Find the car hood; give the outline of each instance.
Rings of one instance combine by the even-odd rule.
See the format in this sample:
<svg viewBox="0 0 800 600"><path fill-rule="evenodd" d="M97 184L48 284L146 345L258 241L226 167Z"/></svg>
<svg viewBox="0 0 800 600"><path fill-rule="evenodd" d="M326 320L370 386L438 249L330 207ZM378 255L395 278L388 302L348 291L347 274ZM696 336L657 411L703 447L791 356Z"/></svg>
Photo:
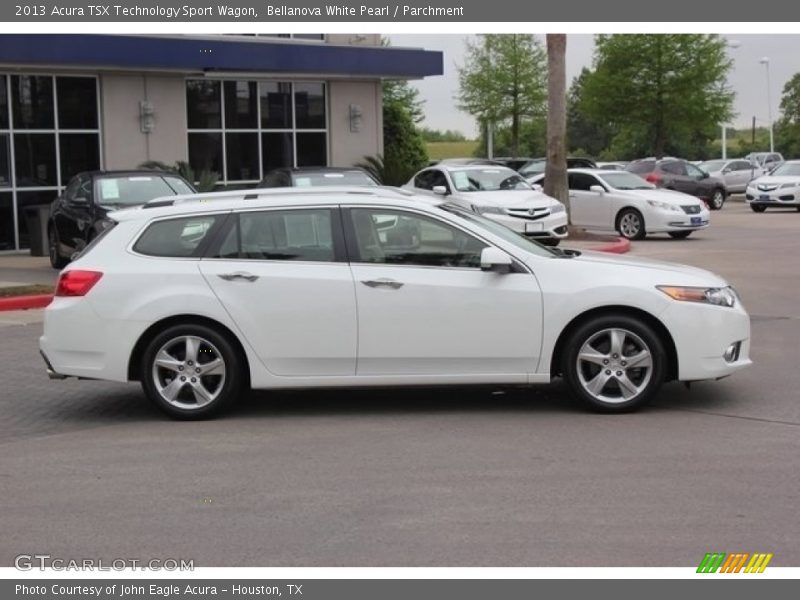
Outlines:
<svg viewBox="0 0 800 600"><path fill-rule="evenodd" d="M716 274L706 270L687 265L649 259L616 255L600 252L586 251L575 257L567 260L572 260L599 265L617 266L627 268L635 267L655 271L659 271L665 274L664 285L693 285L713 287L724 287L728 285L726 281Z"/></svg>
<svg viewBox="0 0 800 600"><path fill-rule="evenodd" d="M519 207L532 208L540 208L554 205L558 201L541 192L533 190L517 190L512 191L492 191L470 192L456 192L455 196L461 200L476 205L485 205L509 208Z"/></svg>
<svg viewBox="0 0 800 600"><path fill-rule="evenodd" d="M750 182L751 187L759 184L776 185L780 185L790 183L794 184L796 183L800 183L800 176L762 176Z"/></svg>
<svg viewBox="0 0 800 600"><path fill-rule="evenodd" d="M646 200L652 200L680 206L687 205L703 205L703 203L696 197L677 191L659 188L653 189L631 190L615 190L616 193L630 197L640 198Z"/></svg>

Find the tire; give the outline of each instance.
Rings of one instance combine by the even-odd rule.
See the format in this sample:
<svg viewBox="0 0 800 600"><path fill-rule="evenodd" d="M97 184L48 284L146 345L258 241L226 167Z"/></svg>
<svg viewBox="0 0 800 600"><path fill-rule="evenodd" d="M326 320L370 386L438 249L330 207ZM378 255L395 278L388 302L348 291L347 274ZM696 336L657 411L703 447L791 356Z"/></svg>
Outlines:
<svg viewBox="0 0 800 600"><path fill-rule="evenodd" d="M667 357L662 341L649 325L639 319L622 315L608 315L591 319L571 333L565 344L562 358L561 371L572 394L590 408L598 412L613 413L629 412L642 406L652 399L662 384L667 370ZM636 365L631 365L631 357L640 355Z"/></svg>
<svg viewBox="0 0 800 600"><path fill-rule="evenodd" d="M544 238L540 240L537 240L542 244L549 247L556 247L560 244L561 240L560 238Z"/></svg>
<svg viewBox="0 0 800 600"><path fill-rule="evenodd" d="M59 242L57 233L54 226L48 227L48 252L50 263L52 268L60 270L66 266L69 262L69 260L61 256L59 252Z"/></svg>
<svg viewBox="0 0 800 600"><path fill-rule="evenodd" d="M691 235L692 231L677 231L673 232L668 232L668 235L674 239L685 239L689 237Z"/></svg>
<svg viewBox="0 0 800 600"><path fill-rule="evenodd" d="M646 236L645 223L644 218L638 210L631 208L621 210L617 217L616 224L617 230L622 237L631 240L641 240Z"/></svg>
<svg viewBox="0 0 800 600"><path fill-rule="evenodd" d="M713 192L709 202L709 208L712 210L719 210L723 208L726 198L725 191L721 188L716 188Z"/></svg>
<svg viewBox="0 0 800 600"><path fill-rule="evenodd" d="M766 212L765 211L767 207L763 205L759 205L751 204L750 206L753 212L760 213Z"/></svg>
<svg viewBox="0 0 800 600"><path fill-rule="evenodd" d="M182 324L169 327L155 336L146 347L141 362L140 378L144 392L156 406L171 417L182 420L196 420L209 418L218 414L233 403L240 396L245 378L242 366L244 359L227 337L207 326L196 324ZM203 366L218 360L218 366L210 369Z"/></svg>

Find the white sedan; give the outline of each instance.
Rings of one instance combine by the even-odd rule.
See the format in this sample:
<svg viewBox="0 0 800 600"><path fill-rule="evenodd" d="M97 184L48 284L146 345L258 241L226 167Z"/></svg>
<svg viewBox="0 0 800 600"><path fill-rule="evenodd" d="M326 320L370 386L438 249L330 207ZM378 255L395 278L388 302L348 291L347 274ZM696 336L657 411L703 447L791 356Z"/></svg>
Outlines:
<svg viewBox="0 0 800 600"><path fill-rule="evenodd" d="M746 190L746 200L754 212L763 212L769 207L777 207L796 208L800 212L800 161L794 160L785 162L775 169L771 174L760 177L750 182Z"/></svg>
<svg viewBox="0 0 800 600"><path fill-rule="evenodd" d="M609 412L633 410L654 397L663 381L714 380L750 366L750 320L736 293L722 278L710 272L681 265L546 248L481 215L452 204L387 189L341 188L249 190L164 199L143 209L112 212L110 225L61 273L53 302L47 307L40 349L50 376L140 382L147 396L170 416L186 419L209 417L234 402L250 387L261 389L435 385L542 385L561 375L574 395L594 409Z"/></svg>
<svg viewBox="0 0 800 600"><path fill-rule="evenodd" d="M671 190L657 188L640 177L630 172L586 169L572 169L567 172L572 224L589 230L608 232L616 231L625 238L634 240L643 239L647 234L666 233L677 239L687 238L692 232L709 227L710 213L704 203L694 196ZM533 184L544 185L544 174L528 180Z"/></svg>
<svg viewBox="0 0 800 600"><path fill-rule="evenodd" d="M561 238L567 237L567 219L564 205L531 186L519 173L503 166L440 164L417 173L404 187L418 193L441 198L446 197L450 202L499 222L520 234L537 239L548 245L557 246Z"/></svg>

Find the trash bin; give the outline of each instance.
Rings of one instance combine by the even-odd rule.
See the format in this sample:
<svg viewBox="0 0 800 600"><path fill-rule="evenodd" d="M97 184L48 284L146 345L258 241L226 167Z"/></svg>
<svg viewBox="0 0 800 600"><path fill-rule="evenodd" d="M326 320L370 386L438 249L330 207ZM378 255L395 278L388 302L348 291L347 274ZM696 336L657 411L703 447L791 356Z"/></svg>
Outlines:
<svg viewBox="0 0 800 600"><path fill-rule="evenodd" d="M29 237L30 253L33 256L47 256L49 250L48 243L47 226L50 208L50 204L43 204L24 207L23 211L26 222Z"/></svg>

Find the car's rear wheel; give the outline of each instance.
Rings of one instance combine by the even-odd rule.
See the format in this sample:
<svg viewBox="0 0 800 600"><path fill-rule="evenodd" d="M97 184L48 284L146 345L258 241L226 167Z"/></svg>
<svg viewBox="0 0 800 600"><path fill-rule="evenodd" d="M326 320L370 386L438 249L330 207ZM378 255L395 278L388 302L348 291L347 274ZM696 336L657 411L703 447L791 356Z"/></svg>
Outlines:
<svg viewBox="0 0 800 600"><path fill-rule="evenodd" d="M240 394L244 378L241 366L242 359L229 339L210 327L197 324L184 324L170 327L155 336L146 347L142 358L140 378L146 395L163 411L175 418L187 420L208 418L217 414L235 400Z"/></svg>
<svg viewBox="0 0 800 600"><path fill-rule="evenodd" d="M675 239L685 239L689 237L691 235L692 231L678 231L674 232L668 232L669 236Z"/></svg>
<svg viewBox="0 0 800 600"><path fill-rule="evenodd" d="M766 210L767 206L761 205L751 204L751 210L757 213L762 213Z"/></svg>
<svg viewBox="0 0 800 600"><path fill-rule="evenodd" d="M631 240L639 240L644 238L646 234L644 218L637 209L628 208L621 211L617 218L617 231L625 238Z"/></svg>
<svg viewBox="0 0 800 600"><path fill-rule="evenodd" d="M592 319L579 327L571 334L566 342L562 356L562 373L572 393L591 408L603 412L624 412L636 409L650 400L662 385L667 368L667 357L662 341L649 325L638 319L621 315L610 315Z"/></svg>
<svg viewBox="0 0 800 600"><path fill-rule="evenodd" d="M718 210L722 209L725 201L725 192L720 188L716 188L712 194L710 201L709 206L712 210Z"/></svg>
<svg viewBox="0 0 800 600"><path fill-rule="evenodd" d="M61 256L59 250L59 240L54 226L51 226L48 230L48 253L51 266L55 269L63 269L69 262L69 260Z"/></svg>

